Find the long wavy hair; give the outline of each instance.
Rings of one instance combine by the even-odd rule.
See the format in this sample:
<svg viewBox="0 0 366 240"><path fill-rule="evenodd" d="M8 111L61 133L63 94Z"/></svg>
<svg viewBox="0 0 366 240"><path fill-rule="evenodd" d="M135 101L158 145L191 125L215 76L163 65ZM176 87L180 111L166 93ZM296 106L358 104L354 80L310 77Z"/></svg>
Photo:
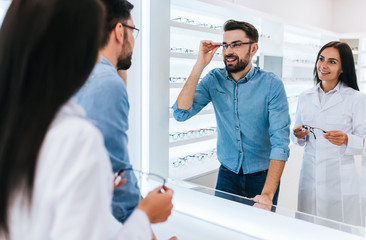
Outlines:
<svg viewBox="0 0 366 240"><path fill-rule="evenodd" d="M316 84L320 82L321 82L318 75L317 66L320 54L322 53L324 49L331 47L336 48L340 54L340 58L342 67L342 72L339 77L339 81L344 83L348 86L354 89L359 91L359 86L358 88L356 73L354 60L351 48L350 47L347 43L338 41L333 41L326 44L320 49L318 54L317 57L314 69L314 80Z"/></svg>
<svg viewBox="0 0 366 240"><path fill-rule="evenodd" d="M32 195L38 155L47 131L58 110L84 84L96 61L101 40L102 30L104 23L104 5L97 0L13 0L4 19L0 32L0 153L0 235L9 236L8 210L16 193L20 191L24 192L29 206L32 201Z"/></svg>

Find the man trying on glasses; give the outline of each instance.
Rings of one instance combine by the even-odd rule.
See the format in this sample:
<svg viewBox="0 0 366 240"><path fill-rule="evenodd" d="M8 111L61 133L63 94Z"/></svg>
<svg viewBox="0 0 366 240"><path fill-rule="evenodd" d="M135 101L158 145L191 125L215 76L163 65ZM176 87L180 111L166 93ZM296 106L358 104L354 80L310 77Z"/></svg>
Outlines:
<svg viewBox="0 0 366 240"><path fill-rule="evenodd" d="M173 107L175 120L184 121L197 114L203 107L212 102L216 114L218 134L217 145L217 155L221 165L215 189L251 198L256 202L267 205L277 204L279 183L282 172L289 155L289 132L290 120L286 95L282 81L274 74L262 70L258 67L251 66L252 59L258 49L258 33L255 27L248 23L230 20L224 24L223 43L217 43L207 40L201 41L198 58L188 79ZM215 53L221 45L223 49L223 60L226 67L221 69L213 69L198 83L203 70L211 61ZM218 191L215 195L221 195Z"/></svg>

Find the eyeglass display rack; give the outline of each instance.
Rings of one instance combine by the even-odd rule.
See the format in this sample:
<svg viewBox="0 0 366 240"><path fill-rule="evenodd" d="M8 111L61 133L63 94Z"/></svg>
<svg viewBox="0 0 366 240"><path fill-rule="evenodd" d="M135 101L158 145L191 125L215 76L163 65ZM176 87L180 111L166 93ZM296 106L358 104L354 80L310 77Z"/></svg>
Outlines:
<svg viewBox="0 0 366 240"><path fill-rule="evenodd" d="M258 65L263 69L274 72L283 80L288 99L292 123L294 123L298 97L300 93L314 86L313 75L317 53L323 45L331 41L342 39L351 45L357 65L357 72L361 90L366 91L366 36L354 36L350 37L326 30L304 26L298 26L286 23L280 19L266 15L264 18L261 13L233 3L229 3L217 0L208 1L202 0L189 0L185 1L171 0L170 37L170 47L176 50L170 52L170 77L188 78L196 59L200 41L204 39L221 42L223 31L220 27L229 19L233 19L251 22L259 30L259 50L253 58L253 64ZM188 179L209 173L219 166L217 159L217 164L210 167L204 168L203 172L191 171L187 165L185 169L172 168L172 162L182 151L182 155L199 151L195 146L200 142L204 143L202 151L212 148L216 144L211 135L210 139L205 138L199 139L188 139L178 144L170 144L170 176L182 179ZM170 113L170 133L211 126L215 126L215 116L212 107L208 107L192 118L185 122L177 122ZM170 106L173 105L179 93L184 85L184 81L180 82L170 82ZM212 61L205 69L201 77L205 76L212 69L218 67L224 67L222 60L222 55L217 54ZM222 53L221 48L217 52Z"/></svg>
<svg viewBox="0 0 366 240"><path fill-rule="evenodd" d="M171 34L170 43L170 77L183 80L179 82L170 81L170 107L174 104L185 82L188 77L197 58L200 41L204 39L209 39L221 43L223 31L221 28L225 18L217 18L207 12L204 15L201 9L205 5L196 1L171 1L171 7L170 30ZM211 151L216 147L216 132L206 134L196 134L196 136L186 137L175 141L170 138L169 148L169 176L172 178L188 180L218 170L219 164L216 155L199 160L198 158L188 157ZM173 117L172 111L170 114L170 121L169 130L170 134L189 132L199 129L205 129L217 126L214 112L211 102L195 116L184 122L177 122ZM205 69L201 77L205 76L211 69L224 66L221 53L218 51L211 62ZM177 164L178 161L184 164Z"/></svg>

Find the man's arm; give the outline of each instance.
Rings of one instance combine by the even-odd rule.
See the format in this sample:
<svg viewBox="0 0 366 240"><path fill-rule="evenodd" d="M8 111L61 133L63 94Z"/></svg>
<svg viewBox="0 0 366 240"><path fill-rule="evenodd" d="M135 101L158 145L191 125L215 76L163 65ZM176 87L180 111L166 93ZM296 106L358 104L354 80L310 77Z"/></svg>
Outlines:
<svg viewBox="0 0 366 240"><path fill-rule="evenodd" d="M272 201L276 191L277 191L278 186L284 167L286 162L281 160L276 160L272 159L271 158L269 167L265 184L262 191L261 195L257 195L253 200L253 201L264 204L268 205L272 205Z"/></svg>
<svg viewBox="0 0 366 240"><path fill-rule="evenodd" d="M215 43L211 41L203 40L205 41L201 41L199 53L197 61L193 68L191 73L188 79L179 95L177 99L177 107L182 110L187 110L191 108L193 104L193 100L196 88L200 77L204 69L211 61L215 53L220 46L220 43Z"/></svg>
<svg viewBox="0 0 366 240"><path fill-rule="evenodd" d="M263 187L261 195L257 195L253 200L256 202L268 205L272 205L273 198L277 189L284 167L289 155L289 131L290 121L287 97L282 82L279 80L273 80L273 85L270 93L269 108L269 130L270 140L272 147L270 155L270 162L266 180L264 187Z"/></svg>

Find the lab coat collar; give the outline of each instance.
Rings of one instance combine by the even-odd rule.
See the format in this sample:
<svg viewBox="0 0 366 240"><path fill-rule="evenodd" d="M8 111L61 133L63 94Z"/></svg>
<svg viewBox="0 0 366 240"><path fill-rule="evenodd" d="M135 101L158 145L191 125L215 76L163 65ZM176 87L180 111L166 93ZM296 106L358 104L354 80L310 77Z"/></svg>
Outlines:
<svg viewBox="0 0 366 240"><path fill-rule="evenodd" d="M80 106L71 100L70 100L62 106L58 114L61 115L72 115L81 117L85 117L86 115L86 113L84 109Z"/></svg>
<svg viewBox="0 0 366 240"><path fill-rule="evenodd" d="M320 83L319 83L306 93L309 94L311 96L312 100L312 102L321 110L319 111L324 111L338 104L343 101L344 97L343 95L348 93L349 91L349 87L348 87L344 84L341 82L340 81L334 89L336 91L326 104L322 107L321 106L318 93L318 89L320 88Z"/></svg>
<svg viewBox="0 0 366 240"><path fill-rule="evenodd" d="M342 82L338 82L338 83L335 88L329 91L328 93L339 91L340 91L340 87L342 84ZM324 90L320 87L320 81L316 86L316 88L317 90L323 92L324 94Z"/></svg>
<svg viewBox="0 0 366 240"><path fill-rule="evenodd" d="M63 119L68 116L74 116L78 117L83 118L85 119L86 115L86 113L84 109L80 106L71 100L69 100L60 108L50 126L50 129L54 126L62 122Z"/></svg>

